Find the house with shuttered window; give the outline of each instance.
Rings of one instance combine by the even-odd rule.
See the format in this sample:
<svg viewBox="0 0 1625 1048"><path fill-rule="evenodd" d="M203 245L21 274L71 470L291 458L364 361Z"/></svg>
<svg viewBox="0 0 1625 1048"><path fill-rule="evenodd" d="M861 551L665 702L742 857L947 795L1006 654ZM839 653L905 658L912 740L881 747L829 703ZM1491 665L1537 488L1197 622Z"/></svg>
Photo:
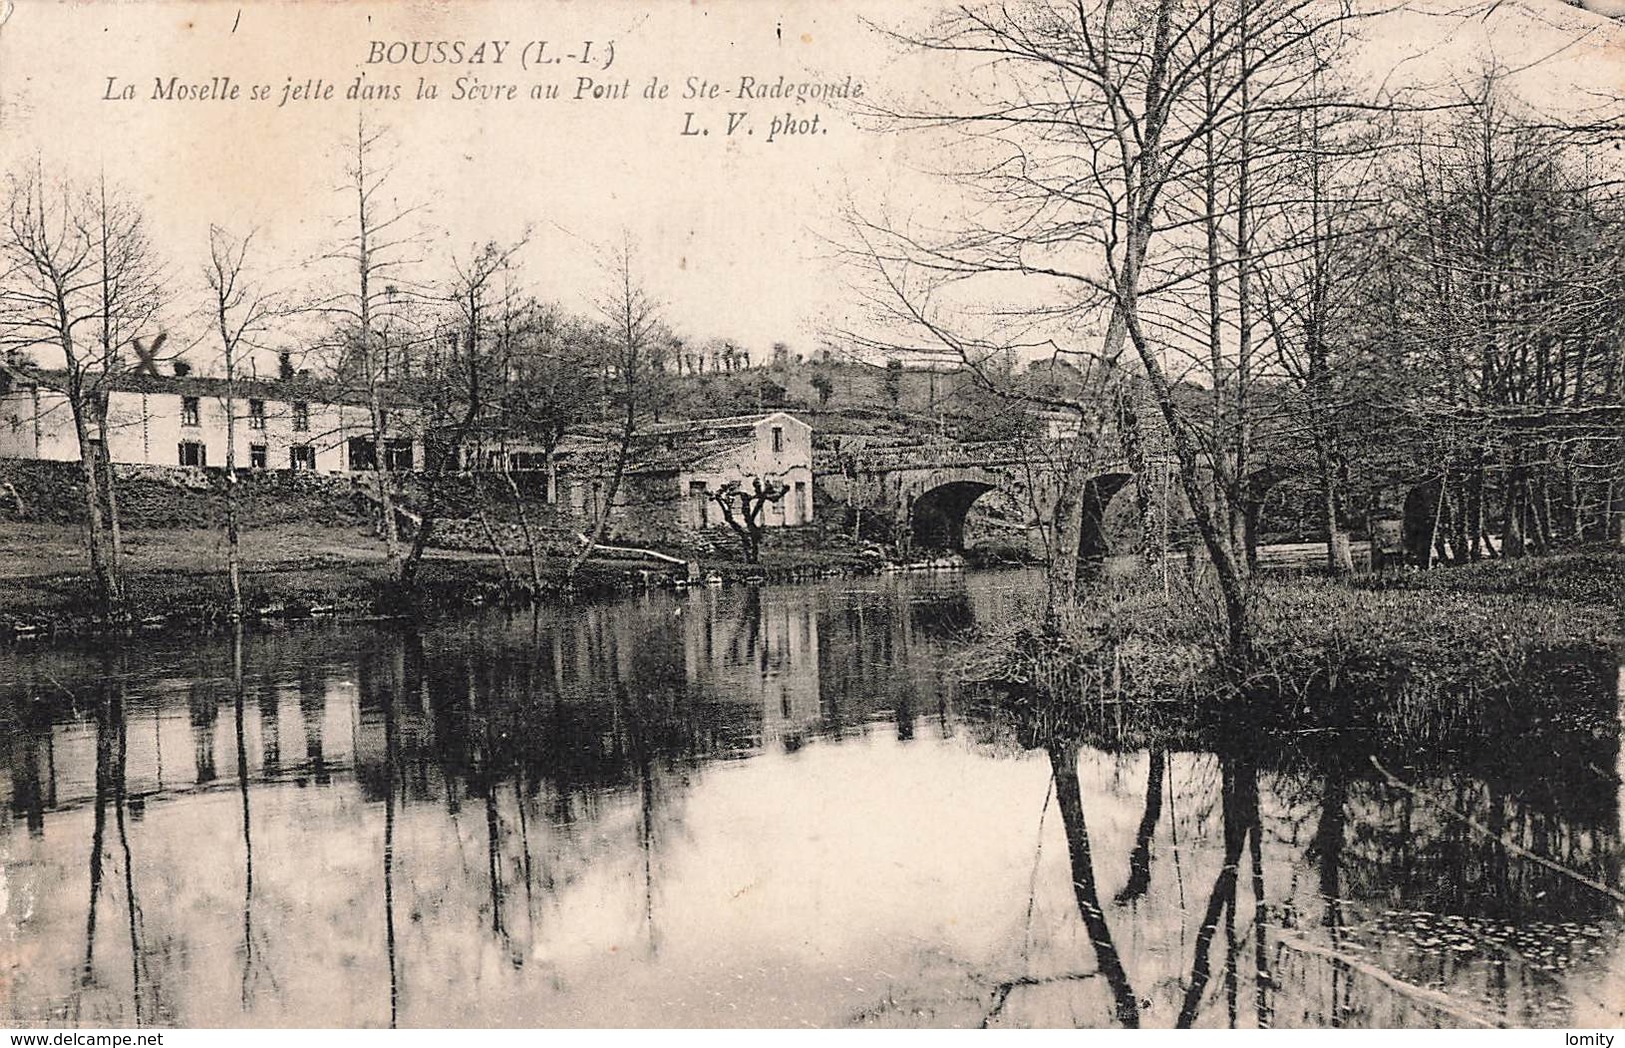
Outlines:
<svg viewBox="0 0 1625 1048"><path fill-rule="evenodd" d="M238 468L342 473L374 470L377 458L370 407L359 398L307 375L275 380L251 379L229 383L217 377L124 372L95 378L100 394L106 398L106 439L108 456L113 463L200 468L225 466L229 426L234 429ZM80 453L65 372L0 362L0 458L77 461ZM385 456L394 471L421 469L424 461L422 413L407 405L391 405L386 412ZM92 425L93 439L101 439L100 426Z"/></svg>

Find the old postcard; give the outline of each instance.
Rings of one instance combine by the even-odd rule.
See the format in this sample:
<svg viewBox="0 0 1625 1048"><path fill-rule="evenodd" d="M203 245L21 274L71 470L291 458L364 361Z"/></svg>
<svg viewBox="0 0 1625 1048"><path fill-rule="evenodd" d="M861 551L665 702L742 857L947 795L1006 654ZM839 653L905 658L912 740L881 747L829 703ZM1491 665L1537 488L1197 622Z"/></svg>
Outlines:
<svg viewBox="0 0 1625 1048"><path fill-rule="evenodd" d="M1608 1047L1625 1014L1625 28L1614 0L867 0L659 3L0 0L0 1025L19 1030L677 1027L1562 1028L1567 1044Z"/></svg>

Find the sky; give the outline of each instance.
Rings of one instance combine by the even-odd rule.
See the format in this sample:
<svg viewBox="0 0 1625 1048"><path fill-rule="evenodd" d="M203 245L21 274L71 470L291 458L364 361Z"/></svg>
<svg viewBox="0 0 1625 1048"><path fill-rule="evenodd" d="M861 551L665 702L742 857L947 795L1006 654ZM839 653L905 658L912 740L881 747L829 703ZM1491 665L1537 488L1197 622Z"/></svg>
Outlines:
<svg viewBox="0 0 1625 1048"><path fill-rule="evenodd" d="M528 291L585 312L604 286L604 246L631 234L641 274L676 329L689 339L731 338L762 356L778 340L805 354L862 322L851 264L838 256L843 206L931 208L942 189L921 171L934 161L898 136L869 129L848 103L736 97L742 80L862 84L866 98L907 96L946 85L944 75L903 54L873 25L906 25L930 16L932 3L800 2L540 4L420 2L48 2L23 0L0 28L0 140L7 165L33 162L83 178L103 169L144 205L178 304L197 294L209 225L257 233L261 262L273 283L320 284L344 278L333 265L311 262L345 235L342 148L362 111L390 137L391 189L400 205L424 208L427 280L486 240L531 236L522 258ZM1364 62L1372 70L1445 83L1492 51L1507 65L1552 55L1529 75L1546 98L1583 99L1593 90L1625 90L1625 41L1608 19L1549 0L1516 0L1468 9L1429 0L1431 11L1391 16L1373 27ZM412 41L461 41L467 58L482 41L506 41L502 63L392 65L368 59ZM230 77L239 99L153 99L155 80L199 85ZM518 89L513 100L451 99L459 75ZM396 84L403 98L362 103L343 97L359 75L367 85ZM576 99L580 75L632 97ZM286 88L331 86L333 98L281 100ZM721 87L716 98L682 99L689 77ZM529 87L556 82L562 98L530 100ZM433 101L414 98L419 75L440 89ZM641 97L652 76L668 86L666 98ZM771 135L774 119L790 119L801 133ZM528 63L542 40L555 66ZM172 323L189 324L179 304Z"/></svg>

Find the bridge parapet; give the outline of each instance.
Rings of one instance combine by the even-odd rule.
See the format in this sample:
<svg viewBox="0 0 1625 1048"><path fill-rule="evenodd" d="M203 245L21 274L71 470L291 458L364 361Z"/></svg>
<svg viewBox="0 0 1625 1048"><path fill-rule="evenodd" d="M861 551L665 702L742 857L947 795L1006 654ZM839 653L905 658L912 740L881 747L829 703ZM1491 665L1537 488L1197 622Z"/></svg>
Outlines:
<svg viewBox="0 0 1625 1048"><path fill-rule="evenodd" d="M825 474L882 474L898 472L952 468L997 467L1029 464L1045 466L1047 454L1052 453L1055 441L1043 444L1014 441L989 441L985 442L959 442L866 448L853 451L819 450L814 454L814 472Z"/></svg>

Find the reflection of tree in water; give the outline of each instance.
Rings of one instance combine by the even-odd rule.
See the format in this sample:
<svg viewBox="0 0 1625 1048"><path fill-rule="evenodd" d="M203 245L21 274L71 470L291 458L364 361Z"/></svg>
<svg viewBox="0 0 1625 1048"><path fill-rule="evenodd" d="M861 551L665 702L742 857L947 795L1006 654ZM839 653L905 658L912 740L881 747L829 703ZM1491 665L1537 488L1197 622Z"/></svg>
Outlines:
<svg viewBox="0 0 1625 1048"><path fill-rule="evenodd" d="M126 687L121 654L110 648L102 660L102 671L92 712L95 725L95 777L84 954L70 997L68 1015L76 1025L83 1019L83 997L101 984L96 961L102 899L111 893L105 887L108 865L116 862L122 869L122 886L129 960L130 991L133 1021L128 1024L140 1027L157 1015L149 988L152 981L147 965L141 911L136 888L133 853L128 828L128 736ZM107 839L109 807L117 840L118 855L110 857ZM114 1021L122 1024L123 1015L116 1012Z"/></svg>
<svg viewBox="0 0 1625 1048"><path fill-rule="evenodd" d="M1200 1011L1212 970L1211 949L1221 919L1225 922L1226 946L1224 973L1230 1027L1237 1023L1236 992L1237 981L1235 935L1237 889L1243 849L1248 838L1257 838L1261 833L1257 769L1247 761L1221 757L1223 848L1222 866L1211 891L1197 936L1191 974L1177 1021L1178 1028L1190 1028ZM1256 889L1262 891L1262 870L1257 847L1252 851ZM1254 918L1259 934L1263 934L1263 912L1255 912ZM1260 984L1260 1001L1266 1000L1263 995L1263 970L1254 973Z"/></svg>
<svg viewBox="0 0 1625 1048"><path fill-rule="evenodd" d="M539 621L534 629L473 639L453 636L425 643L416 633L370 645L357 655L356 669L365 749L356 766L364 797L384 803L386 947L391 954L392 987L399 984L393 957L394 822L396 802L443 792L449 804L464 796L479 805L482 845L482 926L517 968L524 964L538 935L536 898L563 887L547 856L549 827L600 819L604 806L621 796L634 804L633 832L643 886L640 921L651 950L658 945L656 918L660 842L677 830L675 803L691 769L714 757L734 755L755 731L761 711L694 690L684 678L677 651L588 628L558 644ZM403 783L415 776L431 788L406 790ZM620 682L598 676L609 671L625 675Z"/></svg>
<svg viewBox="0 0 1625 1048"><path fill-rule="evenodd" d="M1540 974L1554 969L1498 940L1473 940L1474 929L1516 927L1522 921L1613 920L1615 899L1585 882L1618 885L1622 858L1617 790L1598 788L1599 770L1618 766L1618 729L1599 733L1591 721L1558 719L1522 733L1520 751L1564 753L1567 767L1549 772L1534 761L1511 762L1499 748L1387 758L1406 772L1404 789L1383 778L1360 752L1375 741L1365 734L1271 737L1267 727L1234 721L1220 731L1189 720L1173 730L1162 712L1103 710L1099 727L1047 745L1068 840L1074 899L1096 954L1099 976L1112 986L1116 1021L1135 1014L1127 975L1149 961L1117 957L1116 946L1167 942L1167 933L1185 928L1183 903L1170 911L1177 868L1159 876L1157 868L1180 853L1211 855L1218 869L1195 895L1194 942L1185 948L1172 1013L1154 1012L1176 1025L1273 1025L1282 1013L1336 1025L1481 1021L1475 1001L1500 1001L1500 1013L1516 1024L1551 1015L1530 1010L1573 990L1571 982ZM1116 898L1134 932L1112 928L1102 912L1083 815L1090 793L1078 789L1071 756L1081 744L1103 754L1146 753L1147 770L1138 823L1122 840L1128 876ZM1404 945L1384 942L1396 907L1421 921ZM1555 929L1533 948L1580 957ZM1043 736L1043 723L1013 729L1029 745ZM1158 849L1159 832L1177 835L1166 854ZM1166 982L1153 979L1146 987L1154 999Z"/></svg>
<svg viewBox="0 0 1625 1048"><path fill-rule="evenodd" d="M1348 734L1319 745L1267 737L1256 725L1219 733L1116 710L1084 742L1119 759L1100 757L1069 758L1052 771L1068 847L1066 921L1088 933L1098 1005L1085 1021L1212 1025L1301 1021L1363 1026L1386 1019L1438 1021L1422 1003L1397 1004L1372 967L1419 987L1449 976L1448 991L1517 1018L1532 981L1549 993L1560 977L1532 974L1513 956L1408 955L1373 942L1376 912L1399 904L1451 916L1504 920L1607 913L1607 903L1573 879L1508 853L1497 834L1605 883L1619 883L1618 792L1585 767L1617 767L1617 737L1562 727L1520 735L1520 751L1564 753L1562 765L1471 750L1389 762L1425 799L1392 787L1348 754L1370 737ZM278 804L251 792L299 764L275 742L276 688L298 681L310 771L326 768L320 729L352 678L360 695L356 772L374 831L364 884L373 1022L422 1016L412 990L433 983L434 956L413 951L445 945L413 877L444 843L439 815L421 802L463 804L457 847L469 845L466 890L452 854L446 901L457 900L458 936L529 967L545 956L549 916L613 881L627 911L621 941L663 950L662 858L669 864L690 779L703 763L751 752L762 735L763 709L694 670L672 603L658 597L622 616L455 626L426 634L357 629L342 653L289 665L234 703L238 774L199 789L240 794L243 872L277 835ZM68 798L85 821L74 825L73 871L84 876L85 835L93 837L92 897L74 877L73 923L56 976L92 1018L114 992L141 1022L164 1021L164 1008L145 959L167 955L147 947L136 904L119 914L120 892L134 900L137 882L125 818L123 696L63 677L69 690L121 709L98 724L96 798ZM840 595L815 605L820 705L806 723L919 726L940 668L893 594ZM51 719L43 702L14 688L5 717L15 818L41 833L52 814ZM241 885L244 981L279 942L275 856ZM198 705L184 683L169 692L171 727ZM759 637L798 618L758 601ZM140 763L154 752L141 714L132 782L151 783ZM179 911L149 888L145 898L156 922ZM257 705L264 768L249 766ZM63 783L88 782L83 766L64 769ZM72 712L59 715L57 731L76 732ZM1494 833L1479 832L1444 809L1465 814ZM140 786L137 800L170 799ZM741 648L759 666L762 649ZM172 795L199 792L183 781Z"/></svg>
<svg viewBox="0 0 1625 1048"><path fill-rule="evenodd" d="M1072 884L1077 905L1094 951L1099 969L1109 984L1115 1003L1115 1017L1124 1027L1137 1028L1140 1024L1140 1009L1101 905L1096 884L1077 770L1078 749L1076 745L1057 744L1049 749L1056 801L1061 813L1067 841Z"/></svg>
<svg viewBox="0 0 1625 1048"><path fill-rule="evenodd" d="M970 634L977 622L974 606L968 593L962 589L952 589L944 591L930 591L907 600L908 628L918 641L956 643L963 642Z"/></svg>
<svg viewBox="0 0 1625 1048"><path fill-rule="evenodd" d="M1161 817L1163 788L1167 754L1161 749L1152 749L1149 755L1149 770L1143 811L1129 865L1130 872L1125 886L1114 899L1118 905L1125 905L1143 896L1149 888L1151 868L1151 850L1154 834Z"/></svg>
<svg viewBox="0 0 1625 1048"><path fill-rule="evenodd" d="M110 690L111 682L107 682L99 696L95 709L96 742L94 814L89 865L89 896L86 912L85 953L77 987L72 1000L71 1016L76 1025L80 1020L82 994L93 985L95 973L95 950L99 904L102 892L107 805L113 791L113 781L116 775L118 721L122 716L122 710Z"/></svg>
<svg viewBox="0 0 1625 1048"><path fill-rule="evenodd" d="M259 977L261 960L253 919L254 895L254 858L250 792L250 772L245 728L246 694L243 626L239 623L233 627L231 646L235 749L241 814L241 827L244 855L244 895L243 902L240 995L242 1011L251 1012ZM267 773L276 769L273 762L266 768Z"/></svg>
<svg viewBox="0 0 1625 1048"><path fill-rule="evenodd" d="M955 667L943 656L948 644L964 640L975 621L974 606L962 588L918 594L900 588L845 594L841 599L818 609L818 673L824 732L838 737L848 725L872 720L889 711L900 741L915 738L919 714L936 710L943 733L947 733L951 701L956 689Z"/></svg>
<svg viewBox="0 0 1625 1048"><path fill-rule="evenodd" d="M281 744L278 689L269 675L262 675L256 691L258 720L261 742L261 766L266 776L274 776L281 768Z"/></svg>

